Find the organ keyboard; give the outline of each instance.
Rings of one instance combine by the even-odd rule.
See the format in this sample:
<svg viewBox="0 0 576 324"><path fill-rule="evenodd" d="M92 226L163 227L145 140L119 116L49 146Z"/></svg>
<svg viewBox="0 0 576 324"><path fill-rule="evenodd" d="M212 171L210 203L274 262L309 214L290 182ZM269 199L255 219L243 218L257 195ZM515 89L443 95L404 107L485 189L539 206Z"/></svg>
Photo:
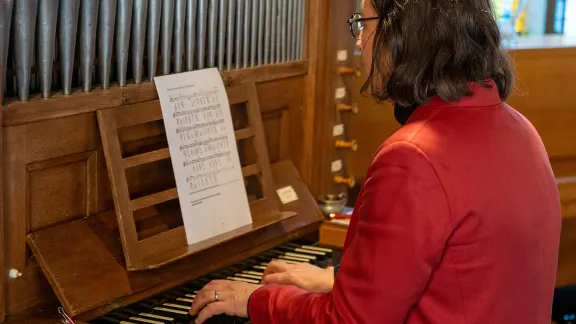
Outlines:
<svg viewBox="0 0 576 324"><path fill-rule="evenodd" d="M333 249L317 245L312 242L298 240L286 243L246 259L239 263L209 273L201 277L158 294L146 299L113 311L88 323L101 324L119 323L124 324L142 324L146 323L155 324L182 324L192 322L194 318L190 316L188 312L199 289L212 280L219 279L226 279L257 284L261 282L262 276L267 264L272 260L295 264L305 262L321 267L331 266ZM240 318L224 315L212 319L207 323L236 324L250 323L249 319Z"/></svg>

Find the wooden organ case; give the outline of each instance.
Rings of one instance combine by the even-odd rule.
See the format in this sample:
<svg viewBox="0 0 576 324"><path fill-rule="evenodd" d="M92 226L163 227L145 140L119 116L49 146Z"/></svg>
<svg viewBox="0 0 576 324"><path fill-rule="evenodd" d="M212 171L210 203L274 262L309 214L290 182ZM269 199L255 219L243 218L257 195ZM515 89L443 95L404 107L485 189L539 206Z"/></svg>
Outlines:
<svg viewBox="0 0 576 324"><path fill-rule="evenodd" d="M211 272L282 246L299 246L294 242L316 233L323 219L315 200L324 179L316 175L316 152L326 143L311 140L317 127L322 127L326 99L322 94L328 71L322 64L328 41L323 37L330 4L317 0L0 0L0 90L2 108L2 216L0 220L0 323L62 323L59 306L78 323L87 323L109 312L150 297ZM186 246L161 112L153 76L217 67L227 87L254 225L194 246ZM277 189L292 187L299 199L283 204L276 193Z"/></svg>

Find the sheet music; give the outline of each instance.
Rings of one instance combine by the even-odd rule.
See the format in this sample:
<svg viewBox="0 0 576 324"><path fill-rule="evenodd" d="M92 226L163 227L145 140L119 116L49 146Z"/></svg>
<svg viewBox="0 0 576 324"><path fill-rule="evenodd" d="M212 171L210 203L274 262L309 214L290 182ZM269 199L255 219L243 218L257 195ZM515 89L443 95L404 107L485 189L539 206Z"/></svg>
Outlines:
<svg viewBox="0 0 576 324"><path fill-rule="evenodd" d="M172 161L188 244L192 244L252 223L237 147L230 108L224 85L218 70L214 68L158 77L154 77L161 104L165 127Z"/></svg>

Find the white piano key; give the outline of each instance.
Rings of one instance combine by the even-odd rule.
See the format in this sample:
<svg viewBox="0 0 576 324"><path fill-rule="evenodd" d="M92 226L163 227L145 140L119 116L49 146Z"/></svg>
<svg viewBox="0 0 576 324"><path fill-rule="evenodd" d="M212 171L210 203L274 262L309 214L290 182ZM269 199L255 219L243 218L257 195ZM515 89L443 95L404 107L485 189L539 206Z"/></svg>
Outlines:
<svg viewBox="0 0 576 324"><path fill-rule="evenodd" d="M251 279L244 278L238 277L237 277L230 276L226 278L226 279L234 281L238 281L242 282L258 284L260 283L260 281Z"/></svg>
<svg viewBox="0 0 576 324"><path fill-rule="evenodd" d="M279 255L278 257L281 259L289 260L294 261L305 262L309 262L311 259L295 257L296 256L284 255Z"/></svg>
<svg viewBox="0 0 576 324"><path fill-rule="evenodd" d="M310 260L314 260L317 258L314 256L306 255L298 253L290 252L286 252L285 255L300 258Z"/></svg>
<svg viewBox="0 0 576 324"><path fill-rule="evenodd" d="M152 320L147 319L138 317L130 317L129 320L130 320L143 323L156 324L164 324L164 322L163 322ZM123 1L125 0L121 0L119 1Z"/></svg>
<svg viewBox="0 0 576 324"><path fill-rule="evenodd" d="M180 309L189 310L190 308L189 306L185 306L177 304L171 303L165 303L162 305L171 308Z"/></svg>
<svg viewBox="0 0 576 324"><path fill-rule="evenodd" d="M332 249L319 247L307 245L303 245L301 248L310 250L314 250L328 253L332 253L333 251Z"/></svg>
<svg viewBox="0 0 576 324"><path fill-rule="evenodd" d="M155 307L152 309L159 311L163 311L163 312L176 314L183 315L187 315L188 313L189 312L185 311L173 309L169 307Z"/></svg>
<svg viewBox="0 0 576 324"><path fill-rule="evenodd" d="M326 252L317 251L304 249L300 248L297 248L293 251L298 252L312 254L320 256L325 256L326 254Z"/></svg>
<svg viewBox="0 0 576 324"><path fill-rule="evenodd" d="M140 313L139 316L152 318L167 321L175 321L175 319L170 317L162 316L154 314L146 313Z"/></svg>
<svg viewBox="0 0 576 324"><path fill-rule="evenodd" d="M273 259L273 261L282 262L290 264L299 264L304 263L306 262L299 261L295 261L284 259Z"/></svg>
<svg viewBox="0 0 576 324"><path fill-rule="evenodd" d="M261 280L262 278L262 276L252 275L253 274L240 273L236 273L235 276L237 277L241 277L251 279Z"/></svg>

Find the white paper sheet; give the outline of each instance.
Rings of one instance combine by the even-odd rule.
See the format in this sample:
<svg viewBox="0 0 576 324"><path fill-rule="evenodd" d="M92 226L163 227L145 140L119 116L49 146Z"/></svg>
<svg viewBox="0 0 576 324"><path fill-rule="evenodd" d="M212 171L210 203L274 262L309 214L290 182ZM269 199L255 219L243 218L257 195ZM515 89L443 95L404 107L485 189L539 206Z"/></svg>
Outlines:
<svg viewBox="0 0 576 324"><path fill-rule="evenodd" d="M228 98L219 71L214 68L158 77L154 77L161 105L171 157L188 244L193 244L249 224L252 221L237 148Z"/></svg>

